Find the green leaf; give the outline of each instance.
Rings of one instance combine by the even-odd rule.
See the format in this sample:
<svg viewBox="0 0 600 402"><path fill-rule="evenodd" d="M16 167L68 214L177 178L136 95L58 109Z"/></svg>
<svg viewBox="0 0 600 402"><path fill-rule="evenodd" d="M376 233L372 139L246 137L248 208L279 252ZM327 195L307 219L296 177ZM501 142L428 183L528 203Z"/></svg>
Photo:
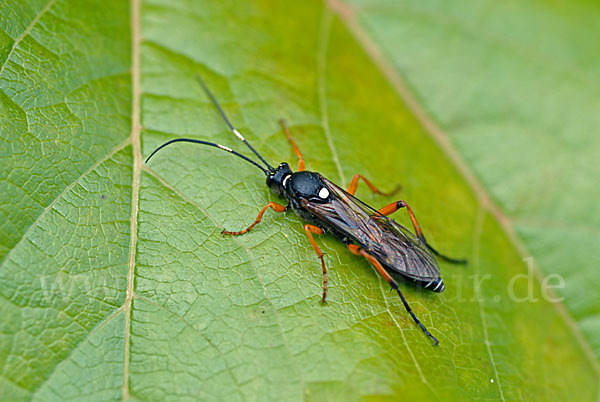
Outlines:
<svg viewBox="0 0 600 402"><path fill-rule="evenodd" d="M539 282L532 280L532 302L517 303L509 297L511 279L528 269L498 223L400 98L343 22L324 4L248 2L134 1L130 6L118 1L53 0L49 2L12 2L1 5L0 42L1 198L0 338L1 388L4 399L111 399L322 400L424 398L593 399L598 381L592 364L578 345L576 336L553 304L544 299ZM430 241L441 251L472 261L468 268L440 264L447 289L443 294L426 293L404 283L401 288L418 316L441 342L433 348L373 268L329 236L317 237L329 269L329 302L320 305L321 276L319 263L296 215L268 212L253 232L238 238L222 238L220 230L245 228L267 202L276 200L255 168L218 150L180 143L163 150L146 166L141 162L160 142L180 136L209 139L246 152L228 130L194 78L201 75L219 99L235 125L272 164L285 160L295 165L295 157L276 120L285 117L309 167L345 186L354 173L362 173L384 189L403 183L402 197L411 203ZM357 194L371 205L382 206L394 200L373 195L361 184ZM519 296L527 295L529 284L521 277L512 289ZM410 225L405 216L397 212L399 222Z"/></svg>
<svg viewBox="0 0 600 402"><path fill-rule="evenodd" d="M429 122L440 127L499 208L501 218L517 235L544 275L559 274L565 281L565 287L556 289L596 355L600 358L600 297L597 270L600 259L595 251L600 247L596 228L600 220L600 210L596 207L600 146L596 130L600 122L598 111L600 107L598 71L600 64L598 40L600 11L596 2L495 1L465 2L429 1L425 2L393 2L382 0L351 0L354 9L344 11L348 22L360 21L368 34L378 45L396 73L404 77L427 113Z"/></svg>

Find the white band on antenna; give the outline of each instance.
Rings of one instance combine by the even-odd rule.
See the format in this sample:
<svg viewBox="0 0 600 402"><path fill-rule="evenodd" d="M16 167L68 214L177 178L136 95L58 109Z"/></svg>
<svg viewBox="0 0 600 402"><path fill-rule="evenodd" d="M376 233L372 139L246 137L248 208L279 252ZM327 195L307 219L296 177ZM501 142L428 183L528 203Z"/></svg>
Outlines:
<svg viewBox="0 0 600 402"><path fill-rule="evenodd" d="M241 132L240 134L238 130L237 132L237 128L236 130L234 127L233 132L240 140L245 141L245 139L241 134Z"/></svg>
<svg viewBox="0 0 600 402"><path fill-rule="evenodd" d="M226 146L220 144L216 144L218 148L222 149L229 152L232 152L232 149Z"/></svg>

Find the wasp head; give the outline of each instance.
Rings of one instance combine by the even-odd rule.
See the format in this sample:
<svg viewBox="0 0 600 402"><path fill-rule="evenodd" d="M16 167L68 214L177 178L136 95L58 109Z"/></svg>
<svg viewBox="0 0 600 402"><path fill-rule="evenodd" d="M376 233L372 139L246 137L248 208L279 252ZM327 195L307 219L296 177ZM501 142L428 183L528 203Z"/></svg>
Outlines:
<svg viewBox="0 0 600 402"><path fill-rule="evenodd" d="M292 173L291 169L287 163L283 162L271 173L267 176L266 183L276 195L282 197L285 193L284 183L286 178L288 178Z"/></svg>

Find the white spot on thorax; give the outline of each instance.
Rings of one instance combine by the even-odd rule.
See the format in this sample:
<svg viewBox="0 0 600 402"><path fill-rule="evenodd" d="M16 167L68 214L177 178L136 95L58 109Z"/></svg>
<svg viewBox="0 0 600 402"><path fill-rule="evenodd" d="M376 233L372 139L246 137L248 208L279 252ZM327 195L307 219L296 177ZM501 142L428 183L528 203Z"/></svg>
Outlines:
<svg viewBox="0 0 600 402"><path fill-rule="evenodd" d="M282 186L285 187L286 183L289 179L291 176L292 175L289 175L285 176L285 177L282 182Z"/></svg>
<svg viewBox="0 0 600 402"><path fill-rule="evenodd" d="M319 194L318 194L320 198L325 199L329 196L329 192L327 188L323 187L319 192Z"/></svg>

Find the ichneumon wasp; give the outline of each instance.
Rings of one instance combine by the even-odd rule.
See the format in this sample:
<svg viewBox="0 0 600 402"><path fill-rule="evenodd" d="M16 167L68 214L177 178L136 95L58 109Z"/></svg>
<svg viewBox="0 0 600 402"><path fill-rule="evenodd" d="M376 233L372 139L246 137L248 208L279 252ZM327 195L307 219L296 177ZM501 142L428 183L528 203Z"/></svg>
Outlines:
<svg viewBox="0 0 600 402"><path fill-rule="evenodd" d="M146 164L160 149L177 142L187 142L215 147L235 155L259 168L266 176L266 185L278 196L287 200L286 206L271 201L262 208L254 222L242 231L221 231L225 235L241 235L247 233L260 222L265 212L270 208L279 214L291 209L306 222L304 229L312 246L321 262L323 277L323 288L322 301L326 301L327 289L327 273L322 252L313 238L313 234L319 235L329 233L345 244L352 253L368 260L399 295L406 310L421 329L437 346L438 341L417 318L389 271L413 282L418 286L438 293L444 291L445 287L435 256L445 261L456 264L465 264L466 260L453 259L440 254L428 243L410 206L404 201L396 201L378 210L369 206L354 196L360 178L364 181L372 192L384 195L392 195L383 193L361 174L354 175L347 190L341 188L317 172L306 171L303 158L284 121L279 121L298 159L298 169L294 173L285 161L275 169L257 152L231 123L212 93L201 79L196 77L229 128L256 156L264 166L246 156L220 144L188 138L179 138L168 141L153 151L147 159ZM415 234L388 217L391 213L405 207L415 230Z"/></svg>

